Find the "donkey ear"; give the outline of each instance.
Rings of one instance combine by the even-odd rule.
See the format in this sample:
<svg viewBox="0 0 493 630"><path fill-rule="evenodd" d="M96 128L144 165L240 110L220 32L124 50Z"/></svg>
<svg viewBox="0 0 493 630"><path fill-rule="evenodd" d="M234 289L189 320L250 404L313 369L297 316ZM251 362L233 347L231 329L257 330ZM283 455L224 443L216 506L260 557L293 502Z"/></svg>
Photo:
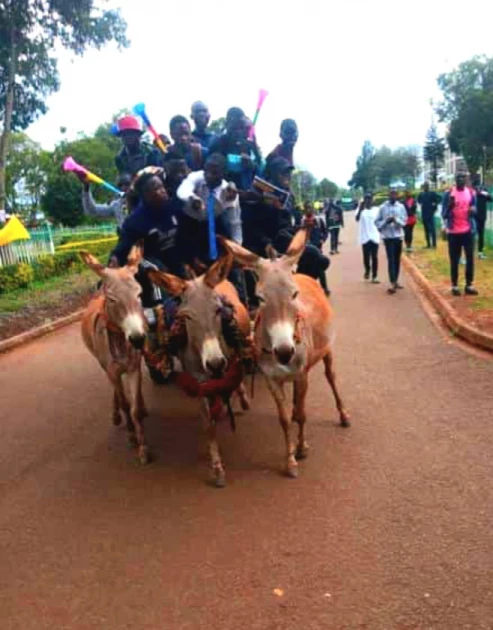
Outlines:
<svg viewBox="0 0 493 630"><path fill-rule="evenodd" d="M79 252L81 258L86 265L94 272L101 277L103 278L106 267L99 262L99 260L87 251L83 250Z"/></svg>
<svg viewBox="0 0 493 630"><path fill-rule="evenodd" d="M143 242L141 239L137 244L133 246L128 256L127 261L127 266L136 274L139 265L143 258Z"/></svg>
<svg viewBox="0 0 493 630"><path fill-rule="evenodd" d="M204 281L206 285L213 289L214 288L223 281L226 280L231 271L233 263L233 256L231 252L228 252L217 260L208 270L204 276Z"/></svg>
<svg viewBox="0 0 493 630"><path fill-rule="evenodd" d="M235 260L244 267L255 269L261 265L262 258L233 241L221 238L220 241L226 250L230 252Z"/></svg>
<svg viewBox="0 0 493 630"><path fill-rule="evenodd" d="M179 296L184 292L188 285L187 281L165 272L153 270L149 270L147 274L151 281L164 289L173 296Z"/></svg>
<svg viewBox="0 0 493 630"><path fill-rule="evenodd" d="M278 257L278 253L276 249L270 244L266 246L266 253L270 260L276 260Z"/></svg>
<svg viewBox="0 0 493 630"><path fill-rule="evenodd" d="M305 228L302 228L296 233L291 242L286 252L283 257L283 261L287 262L291 266L297 263L299 259L303 253L307 244L309 231Z"/></svg>

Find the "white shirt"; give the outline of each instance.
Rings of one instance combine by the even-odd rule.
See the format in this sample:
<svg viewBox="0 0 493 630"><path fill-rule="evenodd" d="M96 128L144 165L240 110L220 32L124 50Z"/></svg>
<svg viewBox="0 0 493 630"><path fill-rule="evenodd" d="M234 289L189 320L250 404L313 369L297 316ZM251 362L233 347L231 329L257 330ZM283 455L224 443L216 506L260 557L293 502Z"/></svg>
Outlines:
<svg viewBox="0 0 493 630"><path fill-rule="evenodd" d="M207 204L210 191L205 181L204 171L197 171L189 174L179 187L177 191L178 198L185 202L184 213L200 221L207 221ZM215 205L215 215L218 216L225 213L227 222L231 230L233 240L241 245L242 242L242 234L241 211L238 196L232 201L226 201L224 198L224 192L228 185L228 181L222 180L221 184L212 191L216 200ZM202 199L203 205L203 209L195 210L190 203L190 198L198 198Z"/></svg>
<svg viewBox="0 0 493 630"><path fill-rule="evenodd" d="M376 205L369 209L364 208L361 213L359 221L359 226L358 241L360 245L364 244L371 241L377 244L380 243L380 234L375 224L376 219L378 215L379 209Z"/></svg>

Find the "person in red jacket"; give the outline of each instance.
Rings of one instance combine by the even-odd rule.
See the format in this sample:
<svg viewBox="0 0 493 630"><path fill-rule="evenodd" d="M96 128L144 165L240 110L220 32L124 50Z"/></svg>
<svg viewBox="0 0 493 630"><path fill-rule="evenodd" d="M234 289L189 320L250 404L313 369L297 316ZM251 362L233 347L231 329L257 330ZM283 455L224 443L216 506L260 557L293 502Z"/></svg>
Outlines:
<svg viewBox="0 0 493 630"><path fill-rule="evenodd" d="M407 221L404 230L404 238L407 252L409 253L413 251L412 247L413 239L413 233L417 220L416 214L417 212L417 205L416 200L410 191L406 189L404 203L407 215Z"/></svg>

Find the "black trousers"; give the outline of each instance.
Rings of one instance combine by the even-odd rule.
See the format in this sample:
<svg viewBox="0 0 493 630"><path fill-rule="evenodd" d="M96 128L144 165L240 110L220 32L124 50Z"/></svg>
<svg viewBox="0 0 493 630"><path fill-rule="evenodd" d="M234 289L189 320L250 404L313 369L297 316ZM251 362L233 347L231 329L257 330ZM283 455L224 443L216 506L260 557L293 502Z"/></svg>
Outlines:
<svg viewBox="0 0 493 630"><path fill-rule="evenodd" d="M385 247L388 261L388 269L389 279L391 284L397 284L400 272L400 265L402 250L402 239L398 238L389 238L384 240Z"/></svg>
<svg viewBox="0 0 493 630"><path fill-rule="evenodd" d="M413 233L415 225L406 225L404 228L404 238L406 246L409 250L412 246L413 238Z"/></svg>
<svg viewBox="0 0 493 630"><path fill-rule="evenodd" d="M436 229L434 214L423 214L422 218L425 232L426 241L428 247L436 247L437 240Z"/></svg>
<svg viewBox="0 0 493 630"><path fill-rule="evenodd" d="M339 238L340 228L332 228L330 231L330 251L333 252L337 252L338 250Z"/></svg>
<svg viewBox="0 0 493 630"><path fill-rule="evenodd" d="M476 220L478 235L478 249L479 253L482 253L484 249L485 239L485 233L486 217L477 217Z"/></svg>
<svg viewBox="0 0 493 630"><path fill-rule="evenodd" d="M373 279L377 278L378 272L378 255L379 245L370 240L362 246L363 252L363 261L364 265L365 273L373 278Z"/></svg>
<svg viewBox="0 0 493 630"><path fill-rule="evenodd" d="M459 266L462 250L464 249L466 260L466 285L469 286L473 284L474 278L474 238L472 232L468 232L464 234L448 234L448 241L450 264L450 269L452 286L458 286Z"/></svg>

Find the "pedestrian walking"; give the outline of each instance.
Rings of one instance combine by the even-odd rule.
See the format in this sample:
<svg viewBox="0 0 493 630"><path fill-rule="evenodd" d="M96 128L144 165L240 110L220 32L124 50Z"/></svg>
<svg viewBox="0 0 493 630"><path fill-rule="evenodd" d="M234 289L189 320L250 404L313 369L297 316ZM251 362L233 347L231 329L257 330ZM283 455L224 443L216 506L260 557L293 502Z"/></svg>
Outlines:
<svg viewBox="0 0 493 630"><path fill-rule="evenodd" d="M407 215L407 221L404 230L404 238L406 246L406 251L409 253L413 251L412 245L413 241L413 233L417 220L416 216L417 212L417 204L415 199L410 190L406 190L404 204Z"/></svg>
<svg viewBox="0 0 493 630"><path fill-rule="evenodd" d="M397 199L397 192L395 188L391 188L389 192L389 199L379 209L375 224L379 231L383 239L388 261L388 270L390 285L388 292L390 294L395 294L397 290L404 288L399 283L400 265L402 250L402 245L404 234L404 227L407 222L407 214L405 208Z"/></svg>
<svg viewBox="0 0 493 630"><path fill-rule="evenodd" d="M480 182L477 178L474 185L476 196L476 220L478 239L478 258L482 260L486 259L486 255L484 254L485 236L485 230L487 218L487 213L488 211L487 206L489 202L493 201L493 197Z"/></svg>
<svg viewBox="0 0 493 630"><path fill-rule="evenodd" d="M434 191L430 191L430 183L425 181L422 192L418 196L418 202L421 207L421 216L424 228L427 248L436 248L437 244L437 240L435 220L435 216L440 200L440 196Z"/></svg>
<svg viewBox="0 0 493 630"><path fill-rule="evenodd" d="M373 195L370 193L366 193L363 201L356 215L356 220L359 224L358 239L359 243L362 247L364 270L364 279L367 280L371 279L372 283L379 284L378 275L378 255L380 239L380 234L375 224L379 210L373 203Z"/></svg>
<svg viewBox="0 0 493 630"><path fill-rule="evenodd" d="M461 293L458 285L459 267L462 251L464 250L466 261L466 279L465 294L472 296L479 295L474 286L474 235L475 231L476 199L473 189L466 186L466 176L460 172L456 178L456 185L444 195L442 207L442 216L444 220L447 232L449 252L451 281L452 285L452 295L460 297Z"/></svg>
<svg viewBox="0 0 493 630"><path fill-rule="evenodd" d="M335 202L330 201L326 210L326 224L330 234L330 255L338 254L340 229L344 227L344 211L339 202Z"/></svg>

